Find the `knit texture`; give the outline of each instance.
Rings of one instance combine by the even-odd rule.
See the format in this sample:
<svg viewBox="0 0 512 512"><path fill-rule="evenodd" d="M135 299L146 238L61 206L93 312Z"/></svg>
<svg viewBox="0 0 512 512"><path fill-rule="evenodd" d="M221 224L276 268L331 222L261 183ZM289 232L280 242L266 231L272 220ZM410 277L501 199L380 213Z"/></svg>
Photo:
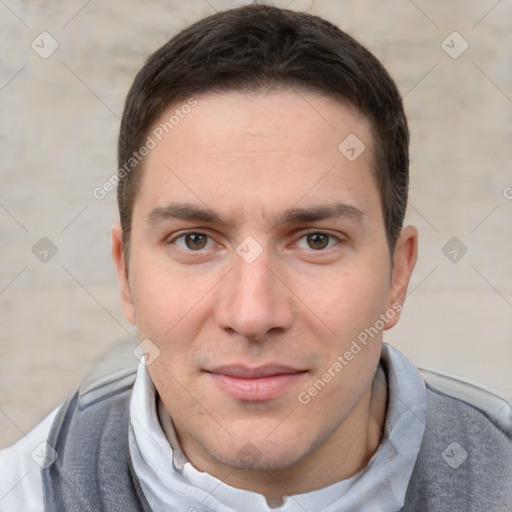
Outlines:
<svg viewBox="0 0 512 512"><path fill-rule="evenodd" d="M130 400L133 381L120 387L111 382L104 383L94 400L77 392L60 410L53 424L48 442L60 455L43 473L45 510L55 512L151 512L143 495L137 478L131 466L128 438ZM427 387L427 422L424 436L406 495L405 504L400 512L512 512L512 441L496 428L490 419L469 404Z"/></svg>

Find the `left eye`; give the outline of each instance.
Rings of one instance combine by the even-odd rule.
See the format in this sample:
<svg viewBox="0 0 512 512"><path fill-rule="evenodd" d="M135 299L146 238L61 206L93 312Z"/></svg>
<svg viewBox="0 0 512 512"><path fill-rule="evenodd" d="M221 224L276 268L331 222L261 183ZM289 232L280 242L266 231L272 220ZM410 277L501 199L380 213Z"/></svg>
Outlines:
<svg viewBox="0 0 512 512"><path fill-rule="evenodd" d="M319 251L327 249L339 242L334 236L327 233L319 232L313 232L315 233L310 233L302 237L296 245L301 248L310 250Z"/></svg>
<svg viewBox="0 0 512 512"><path fill-rule="evenodd" d="M175 239L175 242L178 247L184 250L193 251L199 251L206 248L209 248L213 242L209 236L202 233L192 232L181 235Z"/></svg>

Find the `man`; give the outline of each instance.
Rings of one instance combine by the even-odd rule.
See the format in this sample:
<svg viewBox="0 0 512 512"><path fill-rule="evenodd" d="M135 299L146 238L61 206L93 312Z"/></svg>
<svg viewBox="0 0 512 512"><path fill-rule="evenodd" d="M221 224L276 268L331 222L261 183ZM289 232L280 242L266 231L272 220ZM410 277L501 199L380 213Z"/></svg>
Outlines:
<svg viewBox="0 0 512 512"><path fill-rule="evenodd" d="M127 97L118 143L120 223L112 228L113 253L126 318L138 328L142 358L136 373L129 371L104 375L83 387L36 429L45 443L46 457L41 473L29 470L24 441L2 454L3 487L17 486L0 504L1 510L96 511L188 510L427 511L512 510L512 448L510 440L479 409L427 387L420 374L399 352L382 342L383 332L397 323L417 253L417 232L412 226L402 228L408 189L408 129L399 92L383 66L357 42L324 20L305 14L256 5L215 14L184 30L151 56L139 73Z"/></svg>

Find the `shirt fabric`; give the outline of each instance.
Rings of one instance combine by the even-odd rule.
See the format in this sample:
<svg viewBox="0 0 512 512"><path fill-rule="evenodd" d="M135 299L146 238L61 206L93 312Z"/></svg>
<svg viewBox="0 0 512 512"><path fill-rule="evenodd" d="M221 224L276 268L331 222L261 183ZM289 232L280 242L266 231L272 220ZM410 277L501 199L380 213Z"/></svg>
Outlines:
<svg viewBox="0 0 512 512"><path fill-rule="evenodd" d="M184 502L193 503L197 512L203 510L223 512L235 510L253 511L336 510L394 511L401 508L423 436L426 417L426 391L421 375L402 354L384 343L381 362L388 383L388 404L384 434L381 444L365 469L352 477L316 491L287 497L280 506L271 508L262 495L228 486L209 474L196 470L179 448L169 416L159 405L155 389L143 363L139 367L130 404L130 450L133 466L148 501L154 510L181 509ZM33 450L46 441L56 410L48 418L26 437L12 447L0 453L0 511L42 512L43 504L40 469L37 463L37 453L32 456Z"/></svg>

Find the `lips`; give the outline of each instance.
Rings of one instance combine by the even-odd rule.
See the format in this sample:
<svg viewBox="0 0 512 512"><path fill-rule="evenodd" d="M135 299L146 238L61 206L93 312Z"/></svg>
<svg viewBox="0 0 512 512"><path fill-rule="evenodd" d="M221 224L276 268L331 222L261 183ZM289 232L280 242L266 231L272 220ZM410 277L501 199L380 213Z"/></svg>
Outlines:
<svg viewBox="0 0 512 512"><path fill-rule="evenodd" d="M206 372L220 390L225 393L238 400L247 401L262 401L275 399L283 395L302 380L308 372L282 365L268 365L252 368L240 365L225 365L213 369Z"/></svg>
<svg viewBox="0 0 512 512"><path fill-rule="evenodd" d="M254 368L250 368L239 365L226 365L211 370L211 373L224 375L242 379L254 379L272 376L298 373L302 371L293 368L281 365L267 365Z"/></svg>

